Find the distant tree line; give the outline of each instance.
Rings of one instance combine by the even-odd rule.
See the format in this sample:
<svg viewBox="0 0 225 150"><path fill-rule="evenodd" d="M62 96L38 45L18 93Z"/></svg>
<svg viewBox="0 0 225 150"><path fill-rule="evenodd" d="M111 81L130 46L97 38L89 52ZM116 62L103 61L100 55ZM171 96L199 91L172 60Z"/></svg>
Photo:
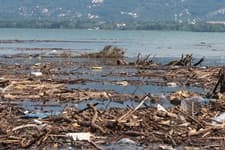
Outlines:
<svg viewBox="0 0 225 150"><path fill-rule="evenodd" d="M120 30L158 30L179 31L184 31L205 32L225 32L225 25L221 24L214 24L203 23L190 24L186 23L166 22L145 22L141 21L135 22L125 22L126 26L118 26L118 23L113 22L109 22L92 20L84 20L66 21L68 20L63 21L35 20L31 20L9 21L1 21L0 19L0 28L40 28L61 29L104 29L111 30L115 29Z"/></svg>
<svg viewBox="0 0 225 150"><path fill-rule="evenodd" d="M225 25L221 24L216 24L200 23L192 24L184 23L166 22L162 23L160 22L156 23L152 22L154 23L144 22L146 23L140 23L136 25L135 29L138 30L164 30L181 31L186 31L203 32L225 32Z"/></svg>

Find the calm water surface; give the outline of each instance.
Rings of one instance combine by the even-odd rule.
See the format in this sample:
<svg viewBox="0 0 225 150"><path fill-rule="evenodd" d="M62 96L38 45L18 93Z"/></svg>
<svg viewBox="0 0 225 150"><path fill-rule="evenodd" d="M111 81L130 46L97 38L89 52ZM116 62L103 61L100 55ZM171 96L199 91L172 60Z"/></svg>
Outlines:
<svg viewBox="0 0 225 150"><path fill-rule="evenodd" d="M140 52L143 54L150 54L155 55L158 57L177 57L182 54L193 53L195 57L200 57L204 56L209 57L215 57L218 59L223 60L225 57L225 33L201 33L193 32L171 31L117 31L95 30L80 30L52 29L0 29L0 40L54 40L50 42L41 41L37 42L14 43L9 44L5 44L1 43L0 46L1 51L0 54L7 53L11 53L15 52L15 49L22 48L66 48L83 53L81 52L99 51L106 45L110 44L115 45L122 47L126 49L126 56L131 57L136 57L138 52Z"/></svg>

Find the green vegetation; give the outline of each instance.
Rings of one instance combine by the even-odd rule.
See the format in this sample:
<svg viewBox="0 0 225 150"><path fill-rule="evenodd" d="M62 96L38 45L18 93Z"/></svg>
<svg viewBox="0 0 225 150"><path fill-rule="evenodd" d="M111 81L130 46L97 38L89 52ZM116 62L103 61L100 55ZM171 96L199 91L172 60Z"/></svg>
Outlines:
<svg viewBox="0 0 225 150"><path fill-rule="evenodd" d="M185 31L208 32L225 32L225 25L214 25L203 23L207 21L225 21L225 16L224 12L225 4L225 0L170 0L106 0L101 3L94 3L90 0L73 0L75 1L67 0L21 0L0 0L0 27L9 28L56 28L79 29L86 29L90 28L95 29L108 29L131 30L180 30ZM118 27L117 23L122 23L120 27ZM127 26L122 26L124 22ZM189 24L197 22L197 24Z"/></svg>
<svg viewBox="0 0 225 150"><path fill-rule="evenodd" d="M207 20L224 20L225 16L223 12L223 8L225 8L225 0L106 0L100 4L93 4L91 0L0 0L0 19L13 19L28 19L33 20L38 19L49 20L53 19L57 20L64 19L72 19L70 18L80 19L78 18L86 19L88 18L88 14L97 15L103 20L108 20L116 22L121 21L137 20L146 21L173 21L177 20L188 21L188 20L192 21L193 19L206 21ZM129 14L129 12L138 14L136 18ZM42 11L46 9L49 11Z"/></svg>
<svg viewBox="0 0 225 150"><path fill-rule="evenodd" d="M181 23L167 22L169 23L154 23L144 22L146 23L141 23L137 25L135 29L140 30L165 30L182 31L186 31L203 32L225 32L225 25L221 24L217 24L199 23L195 24Z"/></svg>
<svg viewBox="0 0 225 150"><path fill-rule="evenodd" d="M129 22L125 23L128 25L122 27L118 27L115 22L104 22L93 20L86 20L66 21L42 21L32 20L26 21L22 20L24 21L0 21L0 28L49 28L60 29L58 28L67 29L94 29L121 30L158 30L179 31L184 31L205 32L225 32L225 25L221 24L211 24L203 23L191 24L185 23L165 22L140 22L142 21L136 22Z"/></svg>

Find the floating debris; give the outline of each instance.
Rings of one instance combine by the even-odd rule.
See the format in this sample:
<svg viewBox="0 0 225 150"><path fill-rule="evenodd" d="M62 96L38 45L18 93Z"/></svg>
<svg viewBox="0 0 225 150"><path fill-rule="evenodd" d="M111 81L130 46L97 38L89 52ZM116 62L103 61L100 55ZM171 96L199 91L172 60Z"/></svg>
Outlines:
<svg viewBox="0 0 225 150"><path fill-rule="evenodd" d="M177 87L177 84L174 82L169 82L168 81L167 86L172 87Z"/></svg>
<svg viewBox="0 0 225 150"><path fill-rule="evenodd" d="M33 75L37 77L44 75L41 73L43 72L31 72L31 75Z"/></svg>
<svg viewBox="0 0 225 150"><path fill-rule="evenodd" d="M117 81L119 82L115 82L115 84L123 86L128 86L129 83L126 81Z"/></svg>
<svg viewBox="0 0 225 150"><path fill-rule="evenodd" d="M88 132L86 133L82 132L84 133L67 133L66 136L71 137L73 137L71 138L75 141L91 141L91 136L94 136L92 134Z"/></svg>
<svg viewBox="0 0 225 150"><path fill-rule="evenodd" d="M60 149L101 149L108 145L116 144L120 146L124 144L139 149L154 149L154 144L157 144L157 148L166 149L188 148L192 147L206 149L223 149L225 128L224 119L225 98L224 89L224 78L223 67L195 67L188 61L191 57L183 58L179 66L158 64L154 65L150 56L139 59L138 63L129 63L117 65L115 59L108 58L103 61L99 59L92 59L78 58L70 59L71 55L47 56L42 58L42 62L38 59L28 60L24 63L24 57L31 57L28 55L18 55L12 57L17 61L12 63L10 58L3 58L4 63L0 64L0 94L1 98L0 109L0 147L3 149L51 149L55 148ZM98 57L122 56L119 49L117 53L110 53L113 48L109 47L105 49L111 49L91 55L93 58ZM42 106L33 106L29 109L24 109L18 102L21 101L38 102ZM62 109L58 110L45 110L43 107L47 105L47 101L54 101ZM108 107L112 102L122 103L123 107ZM177 106L167 107L163 104L171 102ZM88 100L81 109L77 104ZM97 72L93 71L93 64L101 71ZM192 90L195 88L206 89L201 92ZM212 88L211 95L207 99L207 92ZM102 103L108 101L101 107L97 107ZM134 103L125 103L128 101L136 102ZM113 65L108 61L114 61ZM152 85L152 89L146 88ZM36 73L30 74L37 69ZM118 93L112 86L117 88ZM157 96L158 92L163 95ZM125 90L130 90L126 94ZM154 93L149 92L153 89ZM211 100L212 96L215 100ZM102 65L104 69L100 68ZM86 86L84 89L82 85Z"/></svg>
<svg viewBox="0 0 225 150"><path fill-rule="evenodd" d="M130 144L128 145L132 144L136 144L136 142L128 138L125 138L121 139L116 143L121 144Z"/></svg>
<svg viewBox="0 0 225 150"><path fill-rule="evenodd" d="M209 104L209 99L205 99L199 96L194 96L196 97L192 97L181 100L181 109L182 109L187 112L192 113L190 114L198 113L203 105L205 105Z"/></svg>
<svg viewBox="0 0 225 150"><path fill-rule="evenodd" d="M94 70L99 70L99 71L103 69L103 67L98 66L94 66L90 68Z"/></svg>
<svg viewBox="0 0 225 150"><path fill-rule="evenodd" d="M225 123L225 113L220 114L219 116L212 118L212 124L214 125L220 123L218 124L222 124Z"/></svg>
<svg viewBox="0 0 225 150"><path fill-rule="evenodd" d="M102 51L95 53L86 54L82 54L81 57L97 58L124 58L125 50L123 48L119 48L115 46L109 45L107 46L105 46Z"/></svg>

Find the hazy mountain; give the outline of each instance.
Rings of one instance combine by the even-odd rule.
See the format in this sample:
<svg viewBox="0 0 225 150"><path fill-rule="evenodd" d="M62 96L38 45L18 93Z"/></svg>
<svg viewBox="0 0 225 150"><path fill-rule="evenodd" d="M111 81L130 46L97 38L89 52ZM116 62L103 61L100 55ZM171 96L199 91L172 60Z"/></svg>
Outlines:
<svg viewBox="0 0 225 150"><path fill-rule="evenodd" d="M186 21L193 23L200 21L217 20L225 20L225 0L0 0L0 20L30 19L48 20L61 20L90 19L94 20L123 22L136 20L153 21L175 21L179 22Z"/></svg>

